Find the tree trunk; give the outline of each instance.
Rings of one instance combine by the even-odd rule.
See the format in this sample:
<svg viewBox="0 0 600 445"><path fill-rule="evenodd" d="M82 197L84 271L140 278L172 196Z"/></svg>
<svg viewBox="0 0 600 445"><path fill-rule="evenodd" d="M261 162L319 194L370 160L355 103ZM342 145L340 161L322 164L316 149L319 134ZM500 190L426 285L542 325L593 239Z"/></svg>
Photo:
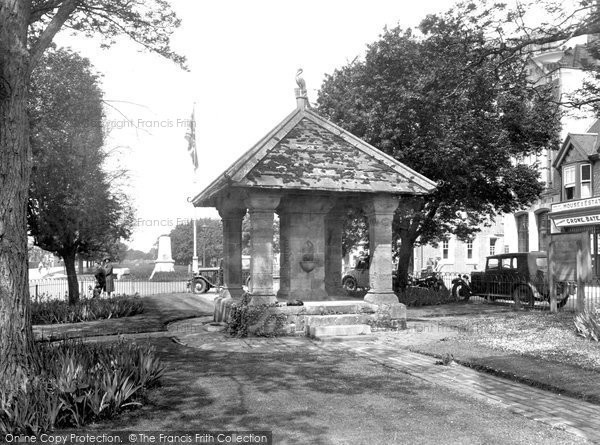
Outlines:
<svg viewBox="0 0 600 445"><path fill-rule="evenodd" d="M83 275L84 273L84 261L82 257L78 257L78 271L79 275Z"/></svg>
<svg viewBox="0 0 600 445"><path fill-rule="evenodd" d="M33 339L29 308L27 233L26 213L31 164L31 155L28 138L28 121L26 113L28 70L26 43L29 2L20 0L7 0L0 6L0 358L0 382L11 388L20 381L19 376L28 372L32 363Z"/></svg>
<svg viewBox="0 0 600 445"><path fill-rule="evenodd" d="M79 300L79 285L77 280L77 276L75 264L76 260L76 256L75 252L68 252L61 255L64 261L66 271L67 275L68 287L68 301L70 305L77 303Z"/></svg>
<svg viewBox="0 0 600 445"><path fill-rule="evenodd" d="M399 238L401 240L398 258L397 278L400 289L406 288L408 281L408 276L409 268L413 258L413 249L417 236L413 231L407 230L401 230Z"/></svg>

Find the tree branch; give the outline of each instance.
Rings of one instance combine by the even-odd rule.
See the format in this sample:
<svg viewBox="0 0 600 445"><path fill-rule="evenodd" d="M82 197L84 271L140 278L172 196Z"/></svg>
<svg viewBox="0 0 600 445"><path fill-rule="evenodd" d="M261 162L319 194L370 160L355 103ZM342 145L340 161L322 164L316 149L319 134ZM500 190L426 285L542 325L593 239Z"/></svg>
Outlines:
<svg viewBox="0 0 600 445"><path fill-rule="evenodd" d="M75 10L79 4L81 0L64 0L48 25L41 34L39 38L30 50L29 73L30 74L40 60L44 52L48 47L57 33Z"/></svg>

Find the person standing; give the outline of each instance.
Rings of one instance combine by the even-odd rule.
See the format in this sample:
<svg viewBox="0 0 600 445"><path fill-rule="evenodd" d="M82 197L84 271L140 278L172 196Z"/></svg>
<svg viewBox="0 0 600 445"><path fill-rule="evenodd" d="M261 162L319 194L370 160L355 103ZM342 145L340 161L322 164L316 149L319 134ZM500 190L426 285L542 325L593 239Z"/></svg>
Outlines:
<svg viewBox="0 0 600 445"><path fill-rule="evenodd" d="M106 277L105 270L102 265L101 261L96 261L96 268L94 274L96 281L96 285L93 291L93 297L95 298L100 297L106 286Z"/></svg>
<svg viewBox="0 0 600 445"><path fill-rule="evenodd" d="M114 291L114 281L113 266L110 261L110 258L106 257L104 260L105 282L105 290L109 298Z"/></svg>

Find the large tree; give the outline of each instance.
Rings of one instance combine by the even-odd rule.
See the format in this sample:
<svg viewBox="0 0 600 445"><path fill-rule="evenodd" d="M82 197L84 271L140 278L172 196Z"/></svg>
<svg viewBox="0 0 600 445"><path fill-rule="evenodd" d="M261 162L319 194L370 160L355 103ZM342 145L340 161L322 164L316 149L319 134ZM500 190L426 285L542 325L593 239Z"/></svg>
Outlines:
<svg viewBox="0 0 600 445"><path fill-rule="evenodd" d="M525 207L534 201L542 190L536 167L525 161L525 157L539 153L542 149L556 145L557 123L556 107L548 106L551 92L542 88L533 91L527 81L523 61L517 58L502 64L488 54L481 60L487 37L484 32L464 25L461 18L448 14L428 17L421 25L419 34L398 28L385 31L380 39L369 46L364 60L355 61L327 76L318 96L319 111L348 130L438 183L434 192L425 198L406 201L403 213L397 215L393 231L401 242L399 256L399 277L405 277L415 243L438 242L453 233L464 240L500 213L509 213Z"/></svg>
<svg viewBox="0 0 600 445"><path fill-rule="evenodd" d="M103 255L111 255L118 251L119 241L129 237L133 223L132 210L125 197L117 191L113 191L103 168L106 155L104 148L102 91L100 87L98 75L94 73L88 60L68 50L60 49L51 51L42 58L39 68L34 70L30 86L30 138L33 160L28 212L28 220L30 231L36 245L61 257L64 261L67 274L69 303L73 304L79 300L79 290L75 266L76 256L81 256L89 259Z"/></svg>
<svg viewBox="0 0 600 445"><path fill-rule="evenodd" d="M222 224L220 220L208 218L201 218L196 221L197 229L197 253L200 265L205 258L205 263L202 267L208 267L223 257L223 239ZM184 224L178 224L170 233L173 254L172 255L176 264L186 265L191 264L193 255L193 224L191 221Z"/></svg>
<svg viewBox="0 0 600 445"><path fill-rule="evenodd" d="M29 127L26 108L28 86L30 75L58 32L65 27L84 35L99 34L109 44L119 35L126 35L146 48L183 65L184 59L172 51L169 43L171 34L179 21L165 0L3 0L0 4L0 358L0 380L10 387L18 382L19 376L30 369L33 343L30 323L27 266L27 228L26 221L29 183L31 168L31 152L29 144Z"/></svg>

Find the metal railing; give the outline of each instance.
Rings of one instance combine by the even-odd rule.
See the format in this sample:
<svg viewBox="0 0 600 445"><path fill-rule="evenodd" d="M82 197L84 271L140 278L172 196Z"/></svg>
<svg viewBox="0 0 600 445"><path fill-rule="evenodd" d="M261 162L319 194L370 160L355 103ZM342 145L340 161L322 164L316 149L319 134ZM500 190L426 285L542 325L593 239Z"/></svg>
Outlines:
<svg viewBox="0 0 600 445"><path fill-rule="evenodd" d="M144 296L158 294L176 293L187 292L187 280L169 281L159 281L139 280L123 279L114 281L116 294L123 294L132 295L137 294ZM66 278L59 279L31 280L29 283L29 291L31 300L67 298L68 292L68 283ZM78 285L80 293L80 297L91 297L97 282L92 278L83 277L78 279Z"/></svg>
<svg viewBox="0 0 600 445"><path fill-rule="evenodd" d="M446 288L452 293L453 287L453 280L466 275L473 292L470 299L474 301L481 301L486 300L491 303L500 304L514 304L516 296L520 296L521 306L531 306L535 309L544 310L550 310L548 281L543 277L537 276L533 278L516 275L507 276L500 274L490 275L486 274L484 279L471 282L470 274L454 272L438 272L437 277L443 281ZM557 290L557 299L559 310L570 311L577 311L577 283L572 281L561 281L555 283ZM588 310L600 307L600 277L584 282L583 294L578 298L584 298L581 306ZM412 276L418 279L428 275L428 273L417 273ZM533 296L533 305L531 305L531 296Z"/></svg>

